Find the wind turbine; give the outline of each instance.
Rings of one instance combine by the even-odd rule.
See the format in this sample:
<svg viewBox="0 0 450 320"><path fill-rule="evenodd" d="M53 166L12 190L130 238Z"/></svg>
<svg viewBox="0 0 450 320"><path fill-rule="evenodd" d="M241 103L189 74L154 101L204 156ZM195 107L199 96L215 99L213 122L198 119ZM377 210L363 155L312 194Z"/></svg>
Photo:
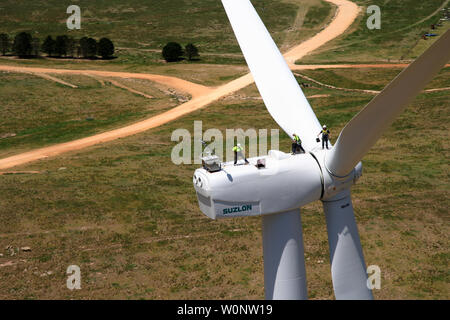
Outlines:
<svg viewBox="0 0 450 320"><path fill-rule="evenodd" d="M450 31L448 31L423 54L403 71L378 95L344 127L335 145L329 150L321 150L315 140L322 127L282 55L249 0L221 0L258 89L270 114L282 129L291 137L294 132L301 137L306 154L291 155L272 149L267 156L248 159L251 165L233 166L233 163L224 163L221 170L210 170L206 167L195 170L193 181L201 211L212 219L231 217L262 216L265 294L266 299L307 299L307 293L300 207L314 201L322 200L326 218L334 293L337 299L374 299L367 285L367 273L350 195L350 188L362 174L361 160L395 118L439 71L450 60Z"/></svg>

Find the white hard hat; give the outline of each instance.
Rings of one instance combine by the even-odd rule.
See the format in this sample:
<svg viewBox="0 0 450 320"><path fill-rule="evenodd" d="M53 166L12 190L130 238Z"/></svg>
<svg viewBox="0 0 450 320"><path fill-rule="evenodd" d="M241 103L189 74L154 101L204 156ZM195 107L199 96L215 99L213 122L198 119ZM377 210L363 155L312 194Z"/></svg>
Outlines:
<svg viewBox="0 0 450 320"><path fill-rule="evenodd" d="M241 147L241 144L239 143L236 145L239 147Z"/></svg>
<svg viewBox="0 0 450 320"><path fill-rule="evenodd" d="M324 130L326 128L328 127L325 125L323 125Z"/></svg>

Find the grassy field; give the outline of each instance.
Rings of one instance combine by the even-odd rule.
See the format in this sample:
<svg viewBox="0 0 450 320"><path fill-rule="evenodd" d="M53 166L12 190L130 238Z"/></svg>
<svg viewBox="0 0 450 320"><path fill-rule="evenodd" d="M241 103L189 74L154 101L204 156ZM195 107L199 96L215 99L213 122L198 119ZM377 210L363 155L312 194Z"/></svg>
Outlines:
<svg viewBox="0 0 450 320"><path fill-rule="evenodd" d="M86 35L98 38L106 36L115 40L119 46L138 48L160 48L171 40L186 44L190 42L196 43L207 50L214 49L239 51L224 11L220 1L210 0L193 1L179 0L146 1L140 0L131 0L125 4L121 1L91 1L81 0L76 2L81 10L81 29L68 32L75 37ZM0 29L13 33L19 30L28 30L44 36L51 34L63 34L68 33L66 21L69 16L66 12L67 7L73 3L54 0L46 1L39 0L32 3L25 1L3 1L1 6L3 19ZM296 6L286 3L264 0L254 3L274 32L280 32L289 26L295 16Z"/></svg>
<svg viewBox="0 0 450 320"><path fill-rule="evenodd" d="M254 84L203 109L165 125L137 135L13 168L14 171L35 171L39 173L0 175L0 299L264 299L261 218L233 219L213 222L199 211L191 180L196 165L174 165L169 158L175 143L169 140L174 129L183 128L193 132L193 121L203 120L203 130L214 128L272 129L278 127L266 110ZM449 299L449 168L446 124L450 121L448 91L420 94L363 160L364 174L353 189L354 207L367 265L379 265L382 273L381 290L374 290L375 299ZM107 61L90 61L51 59L21 60L1 57L0 64L78 69L92 69L166 74L209 86L217 86L244 74L247 70L219 0L131 1L79 1L75 2L82 8L82 30L68 33L75 36L109 37L119 46L118 59ZM57 75L60 79L79 87L72 88L28 74L0 73L0 157L104 131L159 113L181 103L159 86L147 81L128 79L96 79L85 76ZM349 32L304 58L300 63L365 62L410 59L424 50L432 41L417 41L417 35L436 19L436 13L444 0L357 1L360 6L378 4L382 11L382 30L369 31L365 26L365 10ZM336 8L320 0L252 1L280 47L285 50L318 32L334 15ZM309 297L313 299L333 299L326 228L322 205L318 202L302 208ZM73 2L7 0L0 3L0 32L37 31L36 36L65 33L66 8ZM334 90L314 84L305 90L306 96L325 95L310 100L319 120L331 127L333 143L342 127L374 96L366 93ZM381 90L401 69L325 69L299 72L324 84L351 89ZM202 58L197 62L163 63L159 51L163 45L172 40L184 43L193 42L200 47ZM67 266L80 265L83 289L71 291L66 288ZM427 88L450 87L449 68L445 68ZM156 98L151 100L112 85L108 80L114 80ZM289 152L291 140L280 130L280 149ZM32 251L20 250L28 245ZM439 31L449 27L446 23Z"/></svg>
<svg viewBox="0 0 450 320"><path fill-rule="evenodd" d="M307 70L301 71L300 73L320 82L329 85L342 88L354 89L373 90L380 91L403 70L400 68L384 69L370 68L360 68L349 71L348 69L329 69ZM450 68L448 67L442 70L424 89L442 88L446 88L450 87Z"/></svg>
<svg viewBox="0 0 450 320"><path fill-rule="evenodd" d="M302 64L315 63L371 62L384 62L414 59L424 51L435 39L421 40L421 36L426 32L444 33L450 26L448 21L436 30L431 30L430 25L437 23L442 16L439 8L448 7L449 0L431 0L427 1L413 0L390 1L378 0L355 0L362 9L358 18L349 31L343 35L333 40L298 62ZM370 5L379 5L381 12L381 29L368 30L366 23L370 15L366 13L366 8Z"/></svg>
<svg viewBox="0 0 450 320"><path fill-rule="evenodd" d="M3 1L0 5L1 16L0 25L0 32L6 32L12 37L20 31L26 31L43 40L48 35L68 34L78 38L89 36L96 38L110 37L119 49L116 56L120 57L107 63L119 67L124 64L141 66L162 64L161 48L171 40L183 44L193 43L200 48L201 63L228 64L240 64L244 63L240 50L220 1L212 0L173 0L153 1L133 0L126 3L119 1L89 1L81 0L76 3L81 8L81 30L67 30L66 19L70 16L65 12L71 2L37 0L32 3L24 0L17 1ZM291 0L279 1L259 0L254 2L255 7L276 41L282 48L287 48L316 33L332 18L332 6L319 0ZM32 61L37 64L44 61Z"/></svg>
<svg viewBox="0 0 450 320"><path fill-rule="evenodd" d="M200 213L191 180L195 165L174 166L169 159L174 143L170 141L172 130L185 128L192 132L194 120L203 120L203 129L217 128L223 131L227 128L277 128L260 100L228 98L171 123L138 135L15 168L15 170L37 170L40 174L6 175L0 176L0 268L0 299L73 298L176 299L260 299L264 297L263 280L261 220L257 218L211 221ZM448 120L448 92L420 94L364 159L364 175L353 189L353 199L367 265L378 264L382 272L382 289L373 293L377 299L448 299L449 193L449 149L443 141L449 136L445 129ZM325 222L320 202L302 208L309 295L312 299L333 299ZM347 121L371 99L372 95L312 87L305 90L307 95L326 94L330 97L311 99L311 103L321 121L332 128L332 141ZM349 85L361 82L361 72L357 70L334 71L322 70L310 75L338 85L344 76ZM80 265L82 274L82 290L71 291L66 288L66 268L73 264ZM372 80L362 83L370 88L381 88L396 72L371 69L364 72ZM434 84L440 86L447 83L449 70L445 69ZM290 149L290 139L281 133L280 148L286 151ZM250 86L237 94L257 97L256 87ZM31 253L15 249L30 245Z"/></svg>
<svg viewBox="0 0 450 320"><path fill-rule="evenodd" d="M98 70L120 72L146 73L157 74L172 76L187 80L193 82L209 86L217 86L240 76L248 72L248 67L244 64L231 65L217 64L211 64L177 63L169 64L165 63L158 65L129 64L131 65L122 64L118 65L110 63L110 61L90 61L72 60L50 59L41 59L37 60L29 59L2 58L0 55L0 64L12 66L38 67L68 69L85 70Z"/></svg>
<svg viewBox="0 0 450 320"><path fill-rule="evenodd" d="M107 61L84 61L79 64L116 69L128 69L135 71L144 71L153 66L164 65L160 52L163 46L170 41L177 41L184 45L190 42L194 43L200 48L201 60L193 62L182 61L177 64L243 64L244 61L220 1L211 0L193 1L176 0L152 1L134 0L125 4L115 1L79 1L82 17L82 29L68 31L65 22L68 16L65 11L69 3L54 0L48 1L36 0L31 4L27 1L4 1L0 6L3 19L0 20L0 32L5 32L12 36L21 31L33 32L34 36L44 39L47 35L68 34L76 37L89 36L99 38L105 36L109 37L116 43L118 59ZM350 31L327 44L312 54L303 58L299 63L379 62L415 59L435 39L421 40L421 34L430 31L430 25L437 22L441 16L440 8L448 6L448 0L431 0L427 1L411 0L394 1L374 0L359 0L355 1L362 8L358 19L352 26ZM262 0L253 2L279 47L284 51L321 30L333 18L335 7L321 0L291 0L277 1ZM365 24L369 16L365 11L368 5L378 5L381 10L381 30L369 30ZM50 61L40 59L26 62L33 65L68 65L67 61ZM441 33L450 28L450 24L447 22L435 32Z"/></svg>
<svg viewBox="0 0 450 320"><path fill-rule="evenodd" d="M78 87L73 88L29 74L0 73L0 97L2 98L0 112L0 156L4 157L34 148L61 142L70 141L135 121L171 108L179 103L175 97L167 94L150 82L145 83L146 91L155 98L148 99L111 85L105 78L103 85L97 80L87 76L77 76L57 75L58 78ZM129 86L138 88L142 87L142 82L133 81Z"/></svg>

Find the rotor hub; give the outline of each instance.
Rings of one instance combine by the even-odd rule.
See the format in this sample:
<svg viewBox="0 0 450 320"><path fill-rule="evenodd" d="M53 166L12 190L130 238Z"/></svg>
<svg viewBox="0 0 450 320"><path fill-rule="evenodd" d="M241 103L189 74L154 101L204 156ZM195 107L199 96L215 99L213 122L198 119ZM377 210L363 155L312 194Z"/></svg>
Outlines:
<svg viewBox="0 0 450 320"><path fill-rule="evenodd" d="M331 148L330 150L314 150L310 152L316 160L321 170L322 176L322 184L323 188L321 200L325 201L336 200L344 197L348 194L350 189L352 185L356 183L358 179L362 176L362 163L360 162L356 165L350 173L345 176L336 176L326 167L326 159L327 155L331 152Z"/></svg>

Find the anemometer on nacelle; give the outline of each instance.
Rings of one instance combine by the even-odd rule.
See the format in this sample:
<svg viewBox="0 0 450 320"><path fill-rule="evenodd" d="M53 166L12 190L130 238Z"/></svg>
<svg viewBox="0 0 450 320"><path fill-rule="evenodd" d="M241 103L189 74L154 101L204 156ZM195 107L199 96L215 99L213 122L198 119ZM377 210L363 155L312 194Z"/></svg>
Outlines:
<svg viewBox="0 0 450 320"><path fill-rule="evenodd" d="M208 147L206 142L202 140L200 140L203 146L205 147L202 153L201 159L202 161L202 168L209 172L216 172L221 170L221 162L218 156L213 153Z"/></svg>

